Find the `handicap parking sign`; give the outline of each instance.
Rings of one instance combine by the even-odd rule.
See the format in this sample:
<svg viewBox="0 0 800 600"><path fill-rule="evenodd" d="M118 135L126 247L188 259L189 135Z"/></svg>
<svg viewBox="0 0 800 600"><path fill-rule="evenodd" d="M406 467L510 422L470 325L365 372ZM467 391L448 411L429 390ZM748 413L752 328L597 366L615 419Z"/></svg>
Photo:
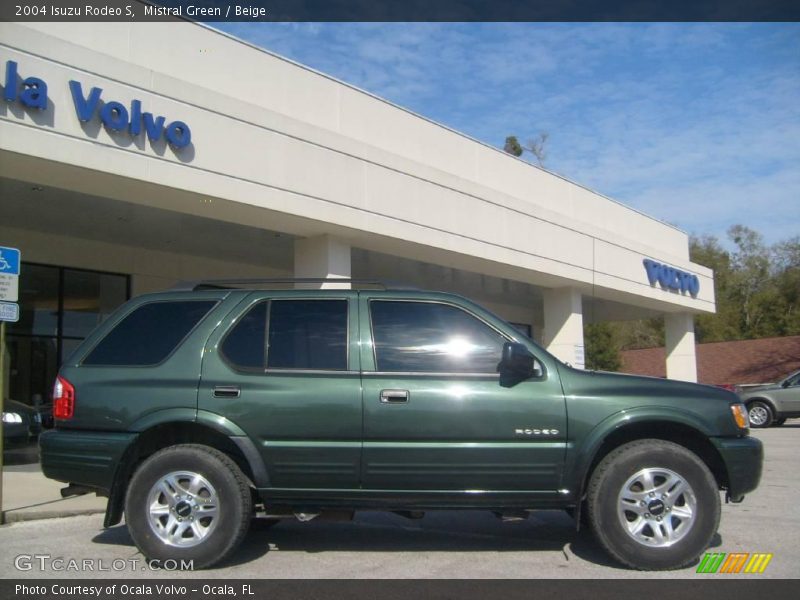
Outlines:
<svg viewBox="0 0 800 600"><path fill-rule="evenodd" d="M19 275L20 271L20 252L17 248L1 247L0 245L0 273L8 275Z"/></svg>

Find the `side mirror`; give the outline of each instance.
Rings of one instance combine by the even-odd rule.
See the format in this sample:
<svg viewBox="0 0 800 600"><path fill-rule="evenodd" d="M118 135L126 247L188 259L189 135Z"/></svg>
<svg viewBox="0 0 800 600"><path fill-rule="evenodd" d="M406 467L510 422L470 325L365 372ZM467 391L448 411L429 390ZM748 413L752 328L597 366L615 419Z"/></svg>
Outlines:
<svg viewBox="0 0 800 600"><path fill-rule="evenodd" d="M541 375L540 369L536 368L536 361L534 357L523 344L510 342L506 342L503 347L501 360L497 367L500 374L500 384L505 387L510 387L531 377Z"/></svg>

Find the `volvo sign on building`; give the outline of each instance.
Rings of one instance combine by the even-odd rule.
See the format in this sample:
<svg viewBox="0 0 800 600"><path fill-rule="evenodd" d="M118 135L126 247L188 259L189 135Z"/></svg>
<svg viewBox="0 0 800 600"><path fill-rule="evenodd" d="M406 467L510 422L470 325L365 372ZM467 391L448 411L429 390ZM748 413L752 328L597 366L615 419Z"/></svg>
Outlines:
<svg viewBox="0 0 800 600"><path fill-rule="evenodd" d="M165 116L156 116L149 112L143 111L141 100L131 99L129 107L120 102L102 98L103 90L98 87L93 87L85 92L80 81L70 80L69 85L77 118L84 123L98 118L106 128L115 131L125 131L134 137L144 133L151 143L159 141L163 135L173 147L180 148L188 146L191 142L191 131L186 123L178 120L167 122ZM48 111L48 87L45 81L37 77L30 76L23 79L19 76L18 65L15 61L7 60L5 70L4 99L8 102L19 102L23 107Z"/></svg>
<svg viewBox="0 0 800 600"><path fill-rule="evenodd" d="M0 118L0 239L24 251L27 278L40 278L11 334L29 346L30 357L43 356L51 370L98 319L127 295L162 289L184 279L276 276L377 278L463 293L508 319L565 361L582 367L585 322L665 316L668 376L695 380L693 315L714 312L713 272L690 261L688 235L668 224L349 85L204 26L190 23L118 23L1 23L0 64L6 69ZM34 346L43 334L54 341L40 351Z"/></svg>

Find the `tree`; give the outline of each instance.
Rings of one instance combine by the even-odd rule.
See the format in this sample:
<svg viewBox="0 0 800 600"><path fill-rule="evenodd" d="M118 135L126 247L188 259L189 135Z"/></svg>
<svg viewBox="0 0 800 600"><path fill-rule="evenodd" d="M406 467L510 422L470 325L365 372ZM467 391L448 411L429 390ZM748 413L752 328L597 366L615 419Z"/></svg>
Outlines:
<svg viewBox="0 0 800 600"><path fill-rule="evenodd" d="M517 136L508 136L505 141L504 151L517 157L522 157L523 153L527 151L535 157L540 167L543 167L547 154L545 147L550 135L546 132L540 132L536 137L528 141L528 145L522 145L518 140Z"/></svg>
<svg viewBox="0 0 800 600"><path fill-rule="evenodd" d="M777 244L771 249L775 283L781 302L778 308L780 312L779 329L782 335L792 335L800 333L800 236L798 236Z"/></svg>
<svg viewBox="0 0 800 600"><path fill-rule="evenodd" d="M769 248L765 248L761 234L743 225L734 225L728 231L728 236L737 247L731 257L733 272L729 284L731 300L741 307L739 312L740 332L746 338L763 337L769 335L775 335L773 307L778 293L771 276Z"/></svg>
<svg viewBox="0 0 800 600"><path fill-rule="evenodd" d="M735 225L728 230L728 236L735 248L730 252L724 249L715 237L691 238L690 257L692 261L714 269L717 314L698 316L695 321L698 342L720 341L800 334L800 238L796 237L769 247L765 245L759 233L743 225Z"/></svg>
<svg viewBox="0 0 800 600"><path fill-rule="evenodd" d="M543 167L547 156L547 153L545 147L549 137L549 133L545 132L540 132L536 138L530 139L527 146L523 146L523 149L534 155L540 167Z"/></svg>
<svg viewBox="0 0 800 600"><path fill-rule="evenodd" d="M518 141L517 136L508 136L505 141L504 151L514 156L519 157L523 154L523 148Z"/></svg>
<svg viewBox="0 0 800 600"><path fill-rule="evenodd" d="M619 322L614 324L621 349L627 350L644 348L659 347L665 345L665 327L663 317L655 317L653 318Z"/></svg>
<svg viewBox="0 0 800 600"><path fill-rule="evenodd" d="M587 369L594 370L617 371L621 368L622 364L619 352L620 347L617 330L610 322L586 324L584 330L585 358L585 365Z"/></svg>
<svg viewBox="0 0 800 600"><path fill-rule="evenodd" d="M730 253L722 247L718 239L714 236L705 235L701 237L692 236L690 240L690 261L712 268L714 272L717 313L712 315L704 314L695 316L695 331L697 343L717 341L722 341L739 338L738 310L730 299L730 284L733 272L732 261Z"/></svg>

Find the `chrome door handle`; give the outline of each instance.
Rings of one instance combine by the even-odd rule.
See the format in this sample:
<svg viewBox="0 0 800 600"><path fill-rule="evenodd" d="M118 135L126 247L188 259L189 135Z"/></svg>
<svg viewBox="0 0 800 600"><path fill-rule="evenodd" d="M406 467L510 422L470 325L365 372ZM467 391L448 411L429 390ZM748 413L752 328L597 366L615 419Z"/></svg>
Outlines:
<svg viewBox="0 0 800 600"><path fill-rule="evenodd" d="M214 397L219 398L236 398L240 397L241 391L238 386L215 386L213 392Z"/></svg>
<svg viewBox="0 0 800 600"><path fill-rule="evenodd" d="M386 389L381 391L380 396L380 401L383 403L408 403L410 394L408 390L392 389Z"/></svg>

